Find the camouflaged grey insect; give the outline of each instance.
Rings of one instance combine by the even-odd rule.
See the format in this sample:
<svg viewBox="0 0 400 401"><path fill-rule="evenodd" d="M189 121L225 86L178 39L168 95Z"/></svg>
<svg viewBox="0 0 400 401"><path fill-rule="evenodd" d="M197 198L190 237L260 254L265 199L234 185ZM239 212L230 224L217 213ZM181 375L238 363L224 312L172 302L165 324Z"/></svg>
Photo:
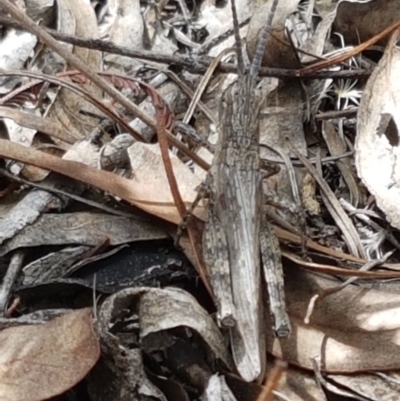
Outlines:
<svg viewBox="0 0 400 401"><path fill-rule="evenodd" d="M256 380L264 376L266 363L264 298L262 281L264 277L268 289L270 309L274 329L277 336L282 337L288 336L290 332L290 324L286 311L282 268L279 244L263 212L263 196L259 149L259 115L262 99L256 90L256 81L267 38L277 4L277 0L273 0L271 11L249 72L244 71L235 3L231 0L234 20L239 72L239 79L223 93L219 128L220 136L212 165L207 178L210 199L207 219L203 236L203 255L217 303L219 326L229 329L234 360L241 377L248 381ZM261 270L260 253L263 261Z"/></svg>

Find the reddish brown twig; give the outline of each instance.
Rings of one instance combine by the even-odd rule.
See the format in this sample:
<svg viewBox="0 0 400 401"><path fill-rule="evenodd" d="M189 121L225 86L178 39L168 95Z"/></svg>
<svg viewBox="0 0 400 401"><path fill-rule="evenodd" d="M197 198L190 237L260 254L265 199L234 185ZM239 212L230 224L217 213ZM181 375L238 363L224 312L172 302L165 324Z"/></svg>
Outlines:
<svg viewBox="0 0 400 401"><path fill-rule="evenodd" d="M277 387L282 376L288 365L287 362L279 359L277 359L272 370L265 380L265 383L262 390L257 399L257 401L271 401L274 395L273 392Z"/></svg>

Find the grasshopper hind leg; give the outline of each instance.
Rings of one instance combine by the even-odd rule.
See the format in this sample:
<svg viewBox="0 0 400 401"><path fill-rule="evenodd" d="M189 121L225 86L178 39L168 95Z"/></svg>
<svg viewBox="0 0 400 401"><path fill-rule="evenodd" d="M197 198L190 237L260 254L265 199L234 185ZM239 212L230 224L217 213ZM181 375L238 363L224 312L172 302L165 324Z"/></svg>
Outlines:
<svg viewBox="0 0 400 401"><path fill-rule="evenodd" d="M277 337L288 337L291 331L291 325L286 310L283 273L281 257L279 250L279 244L277 238L273 232L271 227L264 217L263 226L260 235L260 241L264 275L268 291L270 310L273 320L273 328Z"/></svg>
<svg viewBox="0 0 400 401"><path fill-rule="evenodd" d="M234 309L228 251L226 237L219 220L215 214L212 207L208 209L208 219L203 234L203 254L205 265L213 271L208 271L215 297L218 303L217 308L217 320L220 327L229 328L235 325Z"/></svg>

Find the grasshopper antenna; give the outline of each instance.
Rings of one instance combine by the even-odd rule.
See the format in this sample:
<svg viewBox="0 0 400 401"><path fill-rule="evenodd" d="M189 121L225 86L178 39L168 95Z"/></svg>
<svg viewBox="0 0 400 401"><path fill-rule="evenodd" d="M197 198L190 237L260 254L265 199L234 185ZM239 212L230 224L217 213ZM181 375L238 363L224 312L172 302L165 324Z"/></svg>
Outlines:
<svg viewBox="0 0 400 401"><path fill-rule="evenodd" d="M272 21L278 4L278 0L271 0L272 2L271 8L268 17L267 21L262 31L261 36L257 45L255 54L252 63L250 67L250 76L256 78L259 72L264 54L266 43L271 31ZM232 4L233 4L233 0L231 0ZM232 12L233 10L233 5L232 6ZM236 36L236 30L235 33ZM235 23L235 18L234 21ZM237 24L237 19L236 22Z"/></svg>
<svg viewBox="0 0 400 401"><path fill-rule="evenodd" d="M236 51L237 55L238 71L239 76L243 76L245 71L244 64L244 60L241 43L240 32L239 24L238 20L236 7L235 2L235 0L231 0L231 6L233 21L234 32L235 42Z"/></svg>

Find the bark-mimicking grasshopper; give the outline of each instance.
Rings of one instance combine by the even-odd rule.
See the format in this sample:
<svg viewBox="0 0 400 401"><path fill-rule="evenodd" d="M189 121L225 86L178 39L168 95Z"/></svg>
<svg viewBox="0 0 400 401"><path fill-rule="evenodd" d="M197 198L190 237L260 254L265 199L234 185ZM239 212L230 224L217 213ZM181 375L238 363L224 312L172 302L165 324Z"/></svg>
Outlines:
<svg viewBox="0 0 400 401"><path fill-rule="evenodd" d="M217 302L219 325L229 329L234 360L241 376L248 381L259 379L264 374L266 361L265 332L265 322L262 277L264 277L268 291L270 308L274 330L279 337L289 336L290 324L285 308L284 287L280 251L278 242L264 215L262 181L260 170L259 143L259 113L262 101L256 90L256 81L267 39L278 0L273 0L270 13L249 72L245 72L239 34L239 30L234 0L231 0L235 32L239 73L239 79L225 91L223 96L219 130L220 136L212 165L207 178L210 199L207 219L203 236L203 255ZM262 255L263 272L260 265L260 254Z"/></svg>

